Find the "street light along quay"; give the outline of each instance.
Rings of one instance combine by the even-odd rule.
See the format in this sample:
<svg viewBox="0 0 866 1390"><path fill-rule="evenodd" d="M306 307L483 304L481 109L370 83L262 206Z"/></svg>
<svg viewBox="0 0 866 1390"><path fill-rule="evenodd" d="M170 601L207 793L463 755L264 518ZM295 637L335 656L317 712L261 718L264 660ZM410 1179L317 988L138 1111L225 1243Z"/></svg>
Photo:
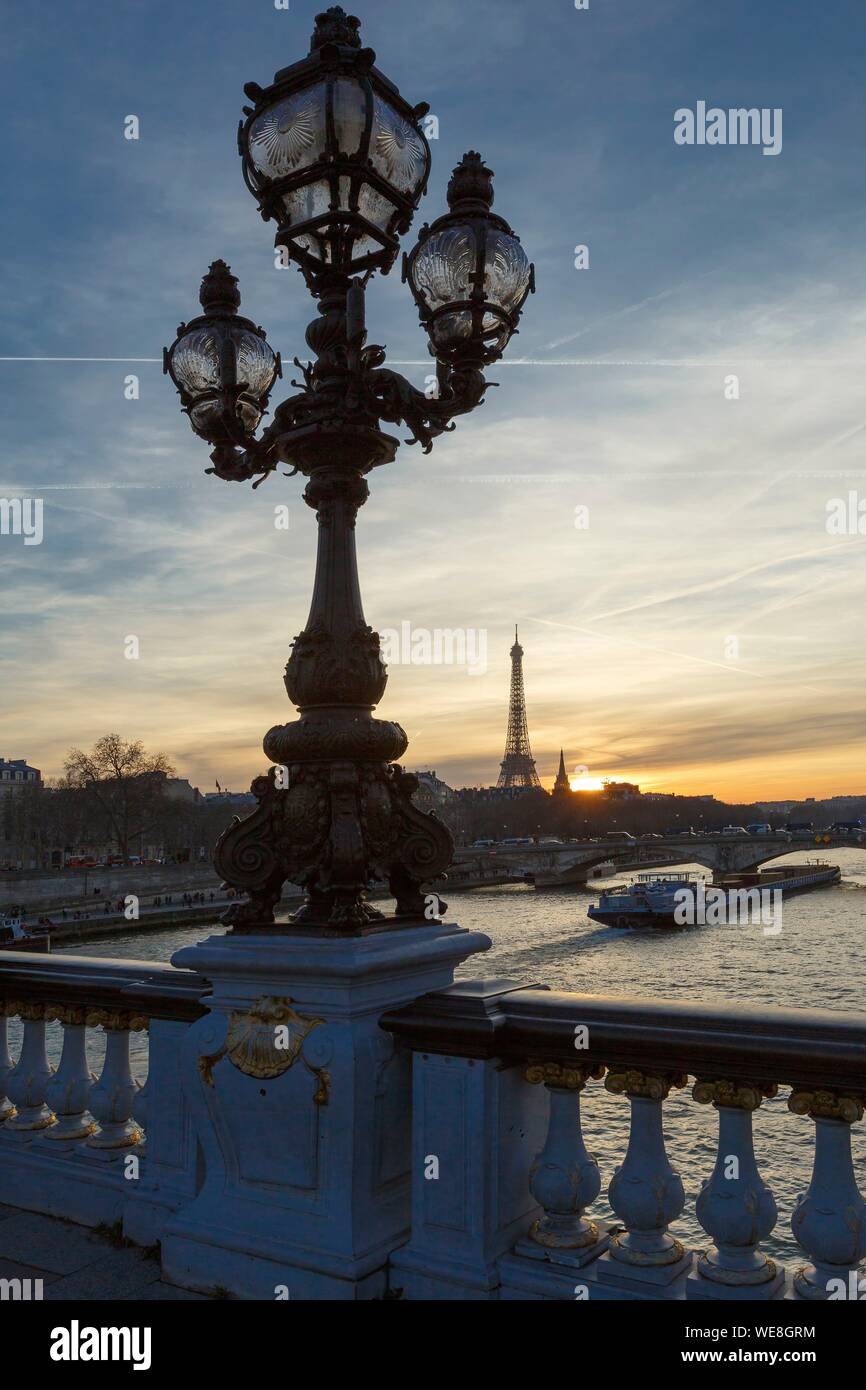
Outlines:
<svg viewBox="0 0 866 1390"><path fill-rule="evenodd" d="M301 718L268 731L263 748L272 763L289 767L289 787L277 787L274 770L252 783L259 807L224 833L215 853L217 871L248 898L226 914L235 931L271 926L284 881L302 884L307 897L293 924L353 933L374 927L384 916L365 901L370 882L385 879L396 901L397 921L424 920L423 884L445 872L453 851L450 833L435 815L419 811L410 800L417 781L396 764L408 746L400 725L372 717L388 680L378 636L364 620L353 535L357 513L368 497L367 473L394 459L400 440L382 431L381 423L405 424L426 453L455 418L482 405L488 384L483 373L506 349L534 283L533 269L508 222L493 212L493 175L477 152L466 153L448 183L448 212L422 231L402 266L436 359L437 395L431 398L384 364L385 350L366 341L365 286L372 274L389 272L428 182L431 153L420 122L429 107L409 104L375 66L375 53L361 45L358 20L337 6L318 15L309 57L281 70L267 89L250 82L238 139L245 180L265 220L277 223L276 245L301 271L320 312L305 331L314 362L301 364L300 392L281 403L258 439L255 434L282 366L259 327L239 314L238 283L223 260L214 262L201 283L202 315L181 327L164 360L194 431L213 446L211 472L228 481L253 479L256 487L283 463L308 478L303 498L318 514L318 553L311 612L288 661L284 685Z"/></svg>

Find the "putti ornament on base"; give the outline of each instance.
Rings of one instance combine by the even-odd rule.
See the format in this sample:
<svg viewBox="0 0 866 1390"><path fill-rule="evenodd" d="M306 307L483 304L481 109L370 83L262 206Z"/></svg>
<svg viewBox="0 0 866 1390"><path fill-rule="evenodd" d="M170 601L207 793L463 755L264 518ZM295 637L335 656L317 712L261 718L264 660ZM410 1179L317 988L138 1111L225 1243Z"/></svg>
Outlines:
<svg viewBox="0 0 866 1390"><path fill-rule="evenodd" d="M224 918L236 933L272 928L285 881L302 884L307 898L290 927L350 935L426 920L424 886L444 873L454 852L450 833L434 814L421 812L411 800L417 780L398 765L408 741L400 724L372 717L388 681L378 636L364 619L357 569L355 525L372 469L393 461L400 442L380 425L404 423L426 452L455 419L481 405L488 385L483 370L505 351L534 282L533 269L508 223L492 212L492 174L475 151L465 155L448 184L448 213L424 229L403 266L437 363L438 396L431 398L384 365L384 349L367 343L364 290L372 273L389 271L428 181L431 154L420 122L428 107L409 105L374 65L375 53L361 46L359 21L336 6L318 16L309 57L278 72L270 88L250 84L238 141L246 180L264 219L277 221L276 245L298 266L320 309L305 335L314 360L302 365L298 393L276 407L271 424L254 436L282 365L253 321L239 317L237 281L223 261L214 261L201 286L202 315L181 328L164 361L195 432L213 445L211 471L226 481L264 480L282 464L308 478L303 498L317 514L319 551L308 623L293 643L284 684L301 717L267 732L263 751L277 767L251 784L259 806L223 833L214 862L225 882L247 895ZM397 907L389 919L366 901L371 883L387 881Z"/></svg>

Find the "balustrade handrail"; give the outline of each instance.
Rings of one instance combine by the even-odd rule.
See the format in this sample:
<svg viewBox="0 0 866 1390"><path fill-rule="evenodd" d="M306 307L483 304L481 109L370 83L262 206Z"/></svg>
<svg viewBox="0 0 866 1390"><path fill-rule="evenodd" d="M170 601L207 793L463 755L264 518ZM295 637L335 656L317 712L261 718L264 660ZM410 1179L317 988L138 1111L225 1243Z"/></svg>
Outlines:
<svg viewBox="0 0 866 1390"><path fill-rule="evenodd" d="M866 1096L866 1014L818 1009L801 1009L756 1005L725 1005L641 997L594 995L549 990L543 985L526 985L507 980L463 981L384 1014L379 1024L412 1050L484 1059L496 1057L515 1064L533 1061L639 1068L642 1072L685 1073L702 1079L785 1084L796 1088L819 1087ZM576 1036L577 1028L587 1028L586 1036Z"/></svg>
<svg viewBox="0 0 866 1390"><path fill-rule="evenodd" d="M210 989L209 981L197 974L176 968L168 963L56 953L49 956L36 952L11 951L0 954L0 1004L25 1001L57 1006L87 1006L94 1009L119 1010L151 1018L192 1023L206 1011L201 997Z"/></svg>

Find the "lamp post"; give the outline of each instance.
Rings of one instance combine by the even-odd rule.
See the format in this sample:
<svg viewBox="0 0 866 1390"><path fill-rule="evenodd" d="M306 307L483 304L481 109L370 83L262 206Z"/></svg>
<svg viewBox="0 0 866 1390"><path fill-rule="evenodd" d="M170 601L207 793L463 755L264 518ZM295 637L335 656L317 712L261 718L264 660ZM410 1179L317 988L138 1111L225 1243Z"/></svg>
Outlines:
<svg viewBox="0 0 866 1390"><path fill-rule="evenodd" d="M424 885L445 872L453 851L452 835L433 813L422 813L411 801L417 781L397 764L408 744L400 725L372 717L388 679L378 640L362 609L355 546L355 517L368 496L367 473L394 459L400 440L382 431L382 423L405 424L425 453L458 416L481 406L488 384L483 371L504 353L533 285L533 268L509 225L493 211L493 175L476 152L465 154L448 185L448 212L424 229L402 266L436 362L438 393L433 399L386 366L384 349L367 343L364 288L373 273L390 271L428 181L431 154L421 124L427 105L410 105L375 66L375 53L361 45L358 20L335 6L318 16L308 57L278 72L267 89L250 82L238 139L245 180L265 220L277 223L275 245L298 267L319 308L305 335L314 360L301 364L299 390L276 407L271 423L255 435L282 365L260 328L240 314L237 281L224 261L214 261L200 286L201 315L181 327L164 361L195 433L212 445L210 472L227 481L252 480L255 488L284 464L307 479L303 500L317 513L318 551L311 609L286 666L285 687L300 717L269 730L263 747L274 768L251 784L259 806L224 832L215 849L215 866L225 881L247 896L224 917L237 933L271 927L285 881L302 884L307 898L291 925L351 934L386 925L384 915L366 902L370 884L386 880L397 905L392 923L425 921Z"/></svg>

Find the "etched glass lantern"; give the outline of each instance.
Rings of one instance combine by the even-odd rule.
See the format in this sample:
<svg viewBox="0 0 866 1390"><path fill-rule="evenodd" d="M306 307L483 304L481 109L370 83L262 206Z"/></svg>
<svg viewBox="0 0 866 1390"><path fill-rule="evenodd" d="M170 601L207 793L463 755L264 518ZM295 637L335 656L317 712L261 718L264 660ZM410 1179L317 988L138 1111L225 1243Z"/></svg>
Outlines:
<svg viewBox="0 0 866 1390"><path fill-rule="evenodd" d="M428 179L430 150L419 121L429 107L407 105L396 88L374 66L375 52L361 47L358 19L335 7L317 16L309 57L277 73L269 89L250 82L244 89L255 105L243 108L246 116L239 129L239 146L247 185L257 198L263 218L278 222L277 244L313 278L329 267L345 277L376 268L386 273L396 258L399 236L407 231Z"/></svg>
<svg viewBox="0 0 866 1390"><path fill-rule="evenodd" d="M272 351L261 328L239 315L240 297L236 280L223 260L213 262L201 283L200 301L205 314L180 327L174 345L164 352L164 369L178 389L184 410L189 414L192 428L198 435L216 445L236 443L235 419L242 430L253 433L266 409L269 394L281 369L279 357Z"/></svg>
<svg viewBox="0 0 866 1390"><path fill-rule="evenodd" d="M493 201L492 173L476 152L469 152L455 169L448 186L448 213L420 231L418 244L404 262L404 280L408 280L430 339L429 351L443 363L483 365L499 359L516 329L523 304L534 287L534 271L517 237L505 220L490 211Z"/></svg>

